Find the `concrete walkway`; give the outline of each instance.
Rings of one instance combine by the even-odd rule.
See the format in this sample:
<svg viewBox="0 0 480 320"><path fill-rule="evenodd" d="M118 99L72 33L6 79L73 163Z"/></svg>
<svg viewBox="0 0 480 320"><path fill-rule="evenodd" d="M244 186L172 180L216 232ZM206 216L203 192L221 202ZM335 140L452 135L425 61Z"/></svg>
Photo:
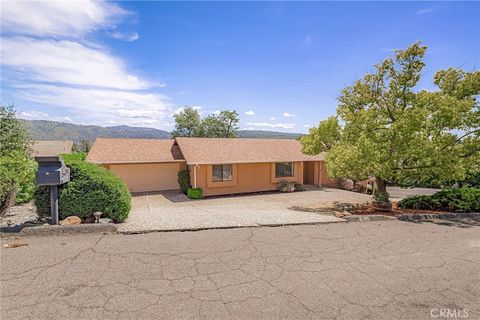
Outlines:
<svg viewBox="0 0 480 320"><path fill-rule="evenodd" d="M213 198L201 200L191 200L175 191L158 194L146 194L134 196L132 200L132 209L126 222L120 225L117 231L125 233L184 230L195 230L219 228L248 227L307 224L341 222L346 220L337 218L330 214L324 214L291 210L292 206L313 206L326 205L335 202L363 203L371 200L371 196L335 189L326 188L320 189L316 188L308 191L289 193L275 193L255 195Z"/></svg>

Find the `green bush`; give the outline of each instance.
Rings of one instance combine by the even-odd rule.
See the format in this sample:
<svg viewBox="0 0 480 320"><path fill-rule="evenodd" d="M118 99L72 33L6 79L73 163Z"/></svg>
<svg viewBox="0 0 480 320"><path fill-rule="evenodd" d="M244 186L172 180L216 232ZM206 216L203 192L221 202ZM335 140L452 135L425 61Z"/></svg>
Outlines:
<svg viewBox="0 0 480 320"><path fill-rule="evenodd" d="M291 192L295 191L295 184L292 182L286 181L282 181L277 184L277 190L281 192Z"/></svg>
<svg viewBox="0 0 480 320"><path fill-rule="evenodd" d="M62 154L61 156L64 161L64 162L79 161L84 161L86 157L87 154L84 152L73 152L75 153L66 154Z"/></svg>
<svg viewBox="0 0 480 320"><path fill-rule="evenodd" d="M187 191L187 197L191 199L203 199L203 190L200 188L189 188Z"/></svg>
<svg viewBox="0 0 480 320"><path fill-rule="evenodd" d="M398 204L399 207L404 209L433 210L455 212L480 212L480 189L464 187L466 188L454 189L446 189L438 192L430 196L417 196L411 197L401 200Z"/></svg>
<svg viewBox="0 0 480 320"><path fill-rule="evenodd" d="M294 186L295 191L304 191L306 190L304 186L303 185L299 183L295 183Z"/></svg>
<svg viewBox="0 0 480 320"><path fill-rule="evenodd" d="M67 155L65 162L71 171L71 181L59 187L59 210L60 218L64 218L71 215L75 215L81 218L87 218L97 211L103 212L103 216L111 219L116 222L123 222L128 216L130 209L131 196L125 183L111 172L102 167L89 163L77 160L70 160ZM40 217L49 216L50 214L49 192L47 187L39 187L35 193L35 203L37 207L37 212Z"/></svg>
<svg viewBox="0 0 480 320"><path fill-rule="evenodd" d="M180 188L184 194L187 194L187 192L189 188L189 173L187 169L185 169L178 172L178 181Z"/></svg>

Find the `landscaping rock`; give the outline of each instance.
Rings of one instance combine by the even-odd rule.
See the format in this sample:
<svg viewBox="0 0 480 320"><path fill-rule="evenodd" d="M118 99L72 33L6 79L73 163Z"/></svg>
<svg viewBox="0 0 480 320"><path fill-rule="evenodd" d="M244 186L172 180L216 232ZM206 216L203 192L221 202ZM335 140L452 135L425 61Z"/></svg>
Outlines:
<svg viewBox="0 0 480 320"><path fill-rule="evenodd" d="M337 211L334 213L335 217L339 218L343 218L344 217L344 213L339 211Z"/></svg>
<svg viewBox="0 0 480 320"><path fill-rule="evenodd" d="M70 216L66 218L65 219L60 221L59 224L62 225L74 225L81 224L81 219L77 216Z"/></svg>
<svg viewBox="0 0 480 320"><path fill-rule="evenodd" d="M113 220L108 218L100 218L99 221L99 223L103 223L104 224L109 223L113 223Z"/></svg>

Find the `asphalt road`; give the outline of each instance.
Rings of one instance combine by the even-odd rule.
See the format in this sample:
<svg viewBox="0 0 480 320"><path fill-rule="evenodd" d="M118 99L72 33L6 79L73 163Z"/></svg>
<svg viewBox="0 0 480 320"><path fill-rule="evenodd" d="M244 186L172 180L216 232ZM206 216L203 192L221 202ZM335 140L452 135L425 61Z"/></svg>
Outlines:
<svg viewBox="0 0 480 320"><path fill-rule="evenodd" d="M443 319L442 310L480 320L480 227L465 228L427 223L423 224L396 221L331 224L327 225L213 230L193 232L154 233L139 235L87 235L10 239L2 238L1 261L1 319L279 319ZM5 249L2 244L23 243L28 246Z"/></svg>

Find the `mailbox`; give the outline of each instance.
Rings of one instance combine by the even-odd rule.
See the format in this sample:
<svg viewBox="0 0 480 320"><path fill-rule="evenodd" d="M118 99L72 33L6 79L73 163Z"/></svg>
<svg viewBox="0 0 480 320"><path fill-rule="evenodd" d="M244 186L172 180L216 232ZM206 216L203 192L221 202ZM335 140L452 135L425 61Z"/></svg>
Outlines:
<svg viewBox="0 0 480 320"><path fill-rule="evenodd" d="M36 181L38 186L49 186L50 190L51 221L52 224L58 224L58 185L64 184L70 180L70 168L67 167L59 156L42 156L34 158L38 163L38 170L36 174Z"/></svg>
<svg viewBox="0 0 480 320"><path fill-rule="evenodd" d="M35 159L38 163L39 166L36 175L36 181L38 186L47 185L60 185L65 183L70 180L70 169L64 164L63 160L58 156L50 156L46 157L36 157Z"/></svg>

